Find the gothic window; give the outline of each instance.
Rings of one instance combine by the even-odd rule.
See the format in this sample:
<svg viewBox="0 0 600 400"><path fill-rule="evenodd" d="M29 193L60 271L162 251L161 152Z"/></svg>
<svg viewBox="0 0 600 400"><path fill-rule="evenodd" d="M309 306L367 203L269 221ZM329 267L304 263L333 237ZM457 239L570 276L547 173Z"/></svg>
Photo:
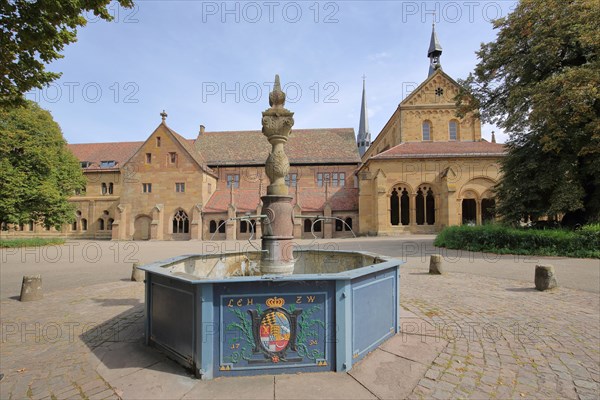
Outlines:
<svg viewBox="0 0 600 400"><path fill-rule="evenodd" d="M112 230L113 228L114 219L110 218L109 217L107 224L107 230Z"/></svg>
<svg viewBox="0 0 600 400"><path fill-rule="evenodd" d="M240 223L240 233L246 233L248 230L248 225L247 221L243 220L241 220Z"/></svg>
<svg viewBox="0 0 600 400"><path fill-rule="evenodd" d="M462 225L475 225L477 221L477 209L476 200L471 198L472 199L462 199Z"/></svg>
<svg viewBox="0 0 600 400"><path fill-rule="evenodd" d="M216 221L212 220L211 220L209 224L209 233L215 233L217 229L217 226Z"/></svg>
<svg viewBox="0 0 600 400"><path fill-rule="evenodd" d="M220 220L218 226L218 232L221 233L226 233L226 229L225 222L224 220Z"/></svg>
<svg viewBox="0 0 600 400"><path fill-rule="evenodd" d="M449 140L453 140L451 141L457 140L457 134L458 126L457 121L453 120L449 122Z"/></svg>
<svg viewBox="0 0 600 400"><path fill-rule="evenodd" d="M87 231L87 219L83 218L81 220L81 227L82 231Z"/></svg>
<svg viewBox="0 0 600 400"><path fill-rule="evenodd" d="M180 209L175 214L173 218L173 234L182 233L189 233L189 220L188 216L184 211Z"/></svg>
<svg viewBox="0 0 600 400"><path fill-rule="evenodd" d="M114 185L112 182L108 184L108 194L113 194L114 189Z"/></svg>
<svg viewBox="0 0 600 400"><path fill-rule="evenodd" d="M424 121L422 125L422 140L425 141L430 141L431 139L431 122L429 121Z"/></svg>
<svg viewBox="0 0 600 400"><path fill-rule="evenodd" d="M77 231L77 221L76 221L72 223L71 228L72 231Z"/></svg>
<svg viewBox="0 0 600 400"><path fill-rule="evenodd" d="M343 231L344 225L343 221L339 219L336 219L335 222L335 230L338 231Z"/></svg>
<svg viewBox="0 0 600 400"><path fill-rule="evenodd" d="M401 224L404 225L409 225L410 220L409 203L409 196L408 192L405 187L401 193L400 200L401 216L400 214Z"/></svg>
<svg viewBox="0 0 600 400"><path fill-rule="evenodd" d="M320 220L316 220L316 222L314 224L314 232L321 232L322 230L322 221Z"/></svg>
<svg viewBox="0 0 600 400"><path fill-rule="evenodd" d="M98 218L98 230L103 231L105 227L105 224L104 219L100 218L99 220Z"/></svg>
<svg viewBox="0 0 600 400"><path fill-rule="evenodd" d="M105 183L101 183L101 193L102 195L106 195L107 193L107 184Z"/></svg>

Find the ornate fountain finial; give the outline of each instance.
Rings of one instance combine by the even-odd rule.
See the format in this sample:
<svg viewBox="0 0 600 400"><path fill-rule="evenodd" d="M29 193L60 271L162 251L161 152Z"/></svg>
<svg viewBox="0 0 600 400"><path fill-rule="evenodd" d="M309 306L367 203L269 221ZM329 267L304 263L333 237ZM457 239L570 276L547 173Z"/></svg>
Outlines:
<svg viewBox="0 0 600 400"><path fill-rule="evenodd" d="M280 79L278 74L276 74L275 79L273 90L269 95L269 105L273 108L283 108L285 101L286 95L281 89Z"/></svg>
<svg viewBox="0 0 600 400"><path fill-rule="evenodd" d="M272 145L272 149L266 161L265 169L271 183L267 188L267 195L288 195L288 188L285 184L285 178L288 173L290 164L283 147L287 141L294 123L293 116L294 113L284 108L285 100L285 93L281 90L280 77L276 74L273 90L269 95L269 102L270 108L262 113L262 131Z"/></svg>

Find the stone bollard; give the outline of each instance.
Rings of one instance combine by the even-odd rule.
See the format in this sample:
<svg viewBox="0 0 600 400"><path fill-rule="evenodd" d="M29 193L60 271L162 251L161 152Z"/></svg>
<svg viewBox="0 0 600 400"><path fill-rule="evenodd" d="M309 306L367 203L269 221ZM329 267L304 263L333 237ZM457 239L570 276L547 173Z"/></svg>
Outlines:
<svg viewBox="0 0 600 400"><path fill-rule="evenodd" d="M24 302L29 301L39 300L43 298L42 284L42 280L41 275L32 275L28 276L23 276L21 292L20 297L20 301Z"/></svg>
<svg viewBox="0 0 600 400"><path fill-rule="evenodd" d="M140 263L133 263L131 279L131 281L142 282L145 280L145 271L141 270L140 270L136 267L140 266Z"/></svg>
<svg viewBox="0 0 600 400"><path fill-rule="evenodd" d="M558 286L555 273L554 266L549 264L547 265L536 265L535 270L535 286L537 290L542 291L552 289Z"/></svg>
<svg viewBox="0 0 600 400"><path fill-rule="evenodd" d="M442 256L440 255L431 255L430 262L429 270L429 274L438 275L439 275L443 274L442 261Z"/></svg>

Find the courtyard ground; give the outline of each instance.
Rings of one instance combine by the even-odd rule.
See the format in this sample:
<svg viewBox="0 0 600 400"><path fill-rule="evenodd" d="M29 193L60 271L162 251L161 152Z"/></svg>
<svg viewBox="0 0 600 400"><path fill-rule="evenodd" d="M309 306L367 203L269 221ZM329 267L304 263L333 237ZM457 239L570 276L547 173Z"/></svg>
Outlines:
<svg viewBox="0 0 600 400"><path fill-rule="evenodd" d="M600 260L491 255L434 249L431 236L407 236L399 238L362 238L337 241L300 241L299 245L316 248L365 250L401 258L406 261L401 272L401 332L352 368L349 374L322 373L215 379L211 381L199 381L158 352L143 345L143 284L129 281L132 262L146 262L180 254L241 250L250 246L247 242L114 242L70 241L65 246L31 249L2 249L0 253L0 321L1 327L0 372L6 375L0 383L0 399L85 398L92 399L115 398L139 399L146 398L268 398L273 399L332 398L567 398L598 399L600 388ZM42 301L22 303L17 300L23 274L42 274L45 296ZM533 290L533 271L537 263L555 264L560 288L547 292ZM427 275L429 254L442 253L448 274L440 277Z"/></svg>

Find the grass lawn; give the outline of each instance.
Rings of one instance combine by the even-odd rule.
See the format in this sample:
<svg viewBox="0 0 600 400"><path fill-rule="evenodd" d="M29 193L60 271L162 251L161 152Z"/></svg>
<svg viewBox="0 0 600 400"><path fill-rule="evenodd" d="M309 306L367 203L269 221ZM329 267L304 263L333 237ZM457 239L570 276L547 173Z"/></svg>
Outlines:
<svg viewBox="0 0 600 400"><path fill-rule="evenodd" d="M0 239L0 248L10 248L33 247L37 247L49 245L61 245L65 243L65 239L61 238L24 238L6 239L2 238L4 239Z"/></svg>

